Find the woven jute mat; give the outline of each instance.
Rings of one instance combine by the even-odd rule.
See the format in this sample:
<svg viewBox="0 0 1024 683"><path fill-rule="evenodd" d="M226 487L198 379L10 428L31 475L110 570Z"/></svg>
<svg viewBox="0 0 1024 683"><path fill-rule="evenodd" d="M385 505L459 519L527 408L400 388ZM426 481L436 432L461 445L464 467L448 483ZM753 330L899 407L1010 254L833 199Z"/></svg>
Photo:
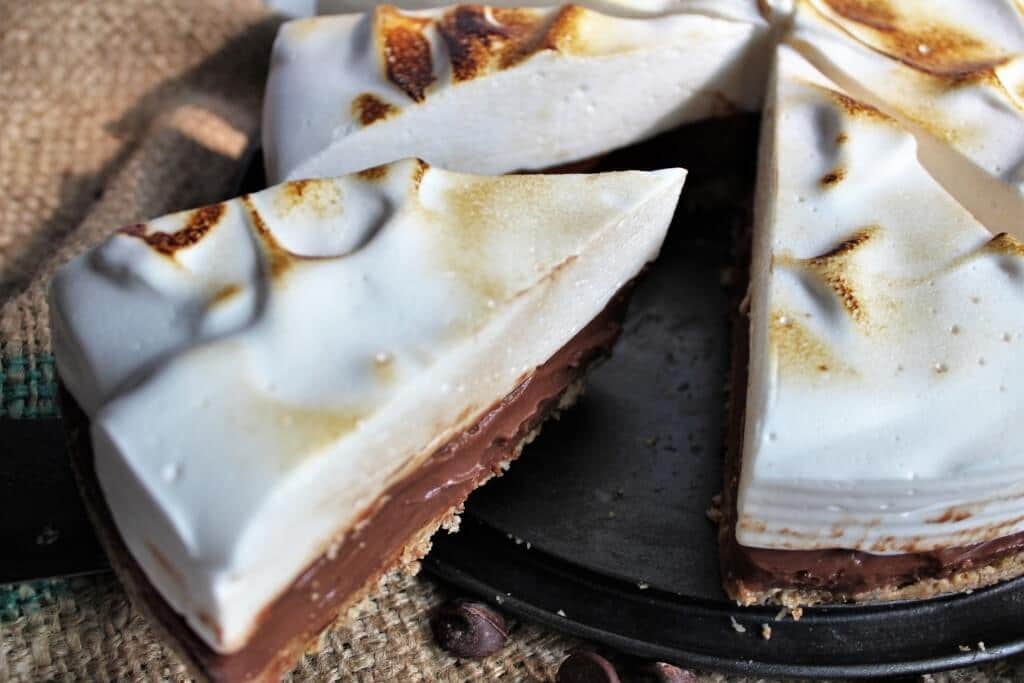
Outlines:
<svg viewBox="0 0 1024 683"><path fill-rule="evenodd" d="M54 268L121 225L222 199L232 191L242 153L254 139L271 42L280 21L255 0L175 0L133 1L5 0L0 3L0 418L30 419L55 415L55 383L45 291ZM110 574L0 587L0 681L184 680L184 668L153 634ZM565 653L579 643L531 624L513 624L511 641L501 653L479 662L458 662L431 643L428 618L445 594L426 578L386 576L372 597L322 637L318 650L306 655L289 678L298 680L435 681L551 679ZM936 680L1024 680L1024 668L1012 663L932 677ZM720 675L704 674L705 680L726 680Z"/></svg>

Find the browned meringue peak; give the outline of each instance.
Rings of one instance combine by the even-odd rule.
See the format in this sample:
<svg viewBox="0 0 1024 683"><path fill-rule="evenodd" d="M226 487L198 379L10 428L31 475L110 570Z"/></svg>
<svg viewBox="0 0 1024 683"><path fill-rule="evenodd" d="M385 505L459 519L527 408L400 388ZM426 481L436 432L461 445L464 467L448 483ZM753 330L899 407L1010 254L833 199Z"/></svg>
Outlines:
<svg viewBox="0 0 1024 683"><path fill-rule="evenodd" d="M1019 7L1006 1L954 0L940 3L927 0L799 0L785 40L848 93L895 118L917 138L919 160L938 181L993 232L1009 232L1024 240L1024 91L1024 18Z"/></svg>
<svg viewBox="0 0 1024 683"><path fill-rule="evenodd" d="M749 20L719 18L699 13L683 13L644 19L614 17L571 5L554 8L507 8L466 5L412 12L381 5L366 14L301 19L284 24L276 41L264 109L264 149L270 181L337 175L411 155L461 172L494 173L547 168L591 157L651 136L685 122L732 110L757 108L763 84L770 42L768 25L755 10Z"/></svg>

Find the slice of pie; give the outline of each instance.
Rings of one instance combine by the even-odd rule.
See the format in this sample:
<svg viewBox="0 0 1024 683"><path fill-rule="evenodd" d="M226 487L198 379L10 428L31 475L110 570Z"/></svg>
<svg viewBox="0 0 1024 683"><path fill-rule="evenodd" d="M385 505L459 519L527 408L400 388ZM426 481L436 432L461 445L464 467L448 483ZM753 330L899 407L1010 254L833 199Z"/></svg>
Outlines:
<svg viewBox="0 0 1024 683"><path fill-rule="evenodd" d="M498 173L553 167L594 157L712 113L755 108L762 93L768 55L768 27L752 1L729 3L732 19L690 12L645 20L609 16L572 5L545 9L507 9L468 5L412 13L381 5L368 14L300 19L284 25L276 40L264 106L263 146L270 181L338 175L413 155L433 164L461 172Z"/></svg>
<svg viewBox="0 0 1024 683"><path fill-rule="evenodd" d="M452 525L468 493L508 465L546 417L573 400L588 366L608 352L618 333L629 284L658 252L684 181L682 169L584 175L480 177L452 173L405 160L342 178L291 182L238 199L128 227L60 270L51 289L57 363L63 382L85 414L70 405L69 418L91 424L91 451L82 422L74 456L90 507L121 577L197 675L220 681L277 679L322 629L369 589L383 572L422 557L437 526Z"/></svg>
<svg viewBox="0 0 1024 683"><path fill-rule="evenodd" d="M780 601L785 604L922 597L970 589L1024 573L1024 353L1024 246L1014 236L986 229L925 170L915 138L899 122L840 88L788 47L781 46L765 109L751 278L749 367L739 359L735 388L738 435L730 462L721 538L724 581L732 597L745 604ZM742 371L749 368L749 385L744 392Z"/></svg>

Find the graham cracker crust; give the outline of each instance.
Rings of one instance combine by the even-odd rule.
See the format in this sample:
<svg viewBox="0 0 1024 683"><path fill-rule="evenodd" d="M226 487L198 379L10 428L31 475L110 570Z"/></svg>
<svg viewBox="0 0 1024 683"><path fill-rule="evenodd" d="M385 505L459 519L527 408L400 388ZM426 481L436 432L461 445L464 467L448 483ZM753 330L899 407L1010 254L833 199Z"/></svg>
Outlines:
<svg viewBox="0 0 1024 683"><path fill-rule="evenodd" d="M976 568L954 573L946 577L922 579L907 585L893 583L869 590L849 593L775 586L766 588L752 589L739 578L726 584L728 596L742 606L775 605L791 608L823 604L854 603L867 604L911 600L920 600L960 593L967 593L1024 575L1024 552L1017 552Z"/></svg>

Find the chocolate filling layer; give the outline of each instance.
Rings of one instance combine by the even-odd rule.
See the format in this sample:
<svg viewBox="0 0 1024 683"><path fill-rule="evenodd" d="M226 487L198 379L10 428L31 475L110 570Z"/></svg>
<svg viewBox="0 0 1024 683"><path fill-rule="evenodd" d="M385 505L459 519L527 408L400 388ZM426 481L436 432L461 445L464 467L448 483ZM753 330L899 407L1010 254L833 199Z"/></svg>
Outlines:
<svg viewBox="0 0 1024 683"><path fill-rule="evenodd" d="M517 455L517 446L554 410L567 387L581 377L593 362L608 354L621 329L631 285L627 284L595 319L543 365L525 378L513 391L483 414L479 421L428 457L414 472L390 486L336 549L318 558L279 598L265 609L250 640L241 651L226 656L212 651L159 595L124 546L98 488L85 416L68 396L64 396L72 458L89 509L112 562L131 593L176 643L179 650L210 678L217 681L276 680L290 667L312 639L338 616L339 611L400 561L403 551L419 534L448 517L478 485L501 471L501 466Z"/></svg>
<svg viewBox="0 0 1024 683"><path fill-rule="evenodd" d="M740 316L733 321L732 368L730 381L731 399L728 423L725 481L721 506L722 520L719 533L721 570L724 584L733 596L782 589L814 590L829 591L838 600L876 589L900 588L925 579L942 578L981 567L1024 549L1024 532L976 544L931 551L889 555L881 555L848 549L788 550L754 548L740 545L735 536L736 496L742 459L742 442L749 350L747 317Z"/></svg>

